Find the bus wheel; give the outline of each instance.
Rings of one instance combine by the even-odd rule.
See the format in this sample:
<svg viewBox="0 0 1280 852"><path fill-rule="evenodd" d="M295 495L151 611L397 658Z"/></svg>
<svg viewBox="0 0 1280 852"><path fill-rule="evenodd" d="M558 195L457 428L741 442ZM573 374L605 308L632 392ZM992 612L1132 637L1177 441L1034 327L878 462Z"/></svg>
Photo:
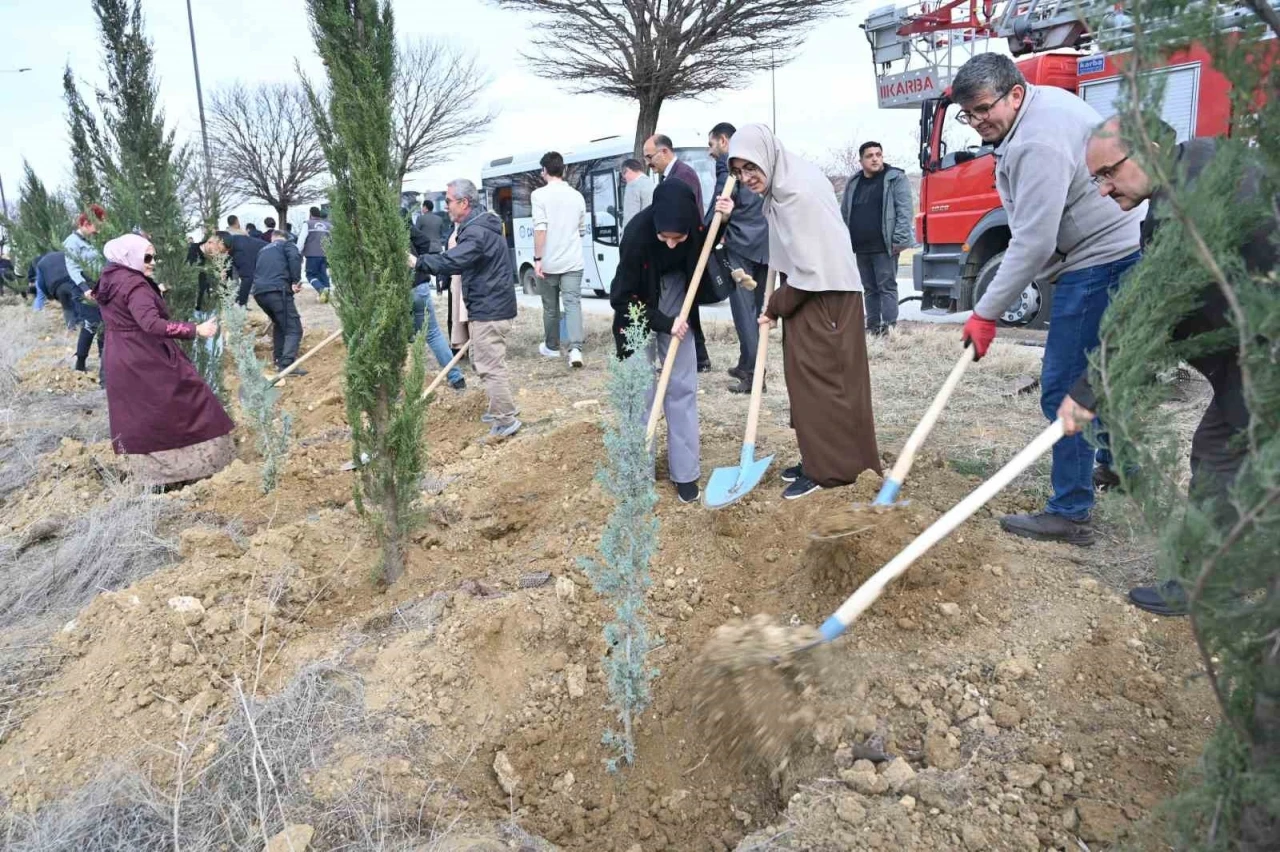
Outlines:
<svg viewBox="0 0 1280 852"><path fill-rule="evenodd" d="M607 294L606 290L600 289L594 289L593 292L596 298L606 298Z"/></svg>
<svg viewBox="0 0 1280 852"><path fill-rule="evenodd" d="M538 291L537 283L533 266L527 266L521 271L520 278L520 283L523 293L527 295L536 295Z"/></svg>
<svg viewBox="0 0 1280 852"><path fill-rule="evenodd" d="M1000 326L1035 330L1047 328L1052 296L1052 286L1043 286L1037 282L1030 282L998 318ZM976 276L974 291L974 304L981 300L990 284L994 280L1005 252L999 252L984 263Z"/></svg>

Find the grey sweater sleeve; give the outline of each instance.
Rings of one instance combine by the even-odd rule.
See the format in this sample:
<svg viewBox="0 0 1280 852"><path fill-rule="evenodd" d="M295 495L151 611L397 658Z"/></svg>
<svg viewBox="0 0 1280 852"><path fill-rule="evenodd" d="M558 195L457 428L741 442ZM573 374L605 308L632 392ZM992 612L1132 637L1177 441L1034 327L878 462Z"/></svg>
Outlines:
<svg viewBox="0 0 1280 852"><path fill-rule="evenodd" d="M1008 181L1016 195L1014 205L1008 205L1011 239L995 277L974 310L985 319L996 319L1037 276L1047 269L1057 250L1057 240L1073 174L1071 163L1063 160L1061 151L1041 143L1029 143L1010 151L1007 162Z"/></svg>

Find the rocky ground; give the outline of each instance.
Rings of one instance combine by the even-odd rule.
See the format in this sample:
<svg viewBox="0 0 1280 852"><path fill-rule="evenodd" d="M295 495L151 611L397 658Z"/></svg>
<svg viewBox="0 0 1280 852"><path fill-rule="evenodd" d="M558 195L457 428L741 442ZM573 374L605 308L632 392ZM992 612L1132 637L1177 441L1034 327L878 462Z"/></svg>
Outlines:
<svg viewBox="0 0 1280 852"><path fill-rule="evenodd" d="M318 665L353 686L348 722L300 726L326 735L289 784L297 810L279 808L312 849L366 848L342 834L360 821L334 802L402 802L433 849L573 848L597 850L860 849L1095 849L1119 842L1161 849L1159 803L1174 791L1214 725L1213 709L1185 623L1146 617L1123 602L1123 586L1146 572L1148 547L1118 498L1103 501L1104 540L1089 551L1023 541L999 533L997 515L1036 507L1045 494L1043 462L914 566L828 653L813 726L785 767L743 766L710 750L689 709L700 678L696 655L717 625L763 611L786 623L817 624L865 578L1043 428L1035 393L1017 394L1020 377L1037 375L1038 349L1005 345L970 371L903 491L911 504L834 543L809 537L834 510L873 497L880 478L784 503L777 471L795 460L779 352L774 348L758 451L777 454L769 475L747 499L720 511L678 504L669 485L659 484L660 551L653 568L649 623L659 639L653 705L638 719L637 764L609 773L600 736L613 722L601 666L609 605L591 590L576 560L594 554L609 507L599 486L607 329L592 323L584 371L536 357L539 316L521 315L510 353L525 430L508 443L482 445L483 392L442 395L428 410L421 501L427 520L415 537L405 577L386 590L372 580L377 549L352 503L339 343L314 358L308 376L283 382L282 404L296 416L295 445L279 489L263 496L251 436L240 434L240 459L212 479L145 504L155 539L124 571L108 565L77 598L64 591L83 564L75 538L133 517L141 505L122 483L105 434L105 405L92 381L70 374L64 339L48 311L15 361L19 385L1 401L0 563L10 581L45 572L58 583L0 599L6 665L1 683L0 786L13 824L28 832L109 768L129 765L165 791L200 782L247 708L269 708ZM889 340L870 340L880 448L890 459L956 357L956 329L905 327ZM700 399L705 472L737 461L747 400L726 393L727 376L705 375ZM303 299L310 346L335 325L331 309ZM737 356L732 328L712 327L712 357L720 370ZM1167 416L1188 420L1202 389L1193 384Z"/></svg>

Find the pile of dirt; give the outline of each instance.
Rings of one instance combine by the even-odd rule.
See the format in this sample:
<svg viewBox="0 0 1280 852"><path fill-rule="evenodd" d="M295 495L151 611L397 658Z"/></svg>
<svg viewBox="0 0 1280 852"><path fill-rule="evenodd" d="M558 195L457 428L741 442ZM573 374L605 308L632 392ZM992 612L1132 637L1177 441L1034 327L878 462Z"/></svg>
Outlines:
<svg viewBox="0 0 1280 852"><path fill-rule="evenodd" d="M828 849L1026 848L1120 838L1170 790L1208 732L1209 702L1183 625L1149 623L1093 581L1081 581L1066 549L1002 537L992 516L1026 501L1016 493L1000 498L922 559L835 645L813 707L814 724L783 766L744 767L708 744L691 709L702 682L697 656L718 626L763 612L788 625L817 625L863 580L980 481L943 466L922 463L905 490L911 505L842 540L816 543L809 534L842 505L872 499L881 481L867 474L855 486L785 503L772 476L741 502L716 512L676 503L666 482L659 484L660 543L647 605L657 677L650 707L637 717L637 764L610 773L599 737L615 724L602 667L612 607L590 588L577 560L596 555L609 504L595 478L602 459L598 377L588 370L576 389L544 364L515 359L526 375L546 371L548 385L517 397L526 428L514 441L484 445L483 394L443 395L428 408L422 504L427 520L411 544L405 576L389 590L372 580L378 550L351 503L350 450L340 392L341 348L336 345L309 362L310 375L283 384L281 401L298 419L297 440L278 491L261 495L256 461L247 435L231 468L182 492L201 524L181 534L183 561L117 593L100 596L58 635L66 661L26 703L25 721L0 747L0 795L31 811L82 783L111 761L138 754L162 778L170 761L145 743L173 743L194 723L215 725L234 712L229 685L239 678L248 694L270 695L305 665L332 660L361 677L366 709L397 729L421 731L395 758L422 785L439 778L470 820L514 823L566 848L626 850ZM350 750L316 772L317 784L390 765L389 757ZM703 433L707 464L736 462L741 436L726 428ZM763 425L761 443L790 446L781 415ZM89 447L46 463L88 470Z"/></svg>

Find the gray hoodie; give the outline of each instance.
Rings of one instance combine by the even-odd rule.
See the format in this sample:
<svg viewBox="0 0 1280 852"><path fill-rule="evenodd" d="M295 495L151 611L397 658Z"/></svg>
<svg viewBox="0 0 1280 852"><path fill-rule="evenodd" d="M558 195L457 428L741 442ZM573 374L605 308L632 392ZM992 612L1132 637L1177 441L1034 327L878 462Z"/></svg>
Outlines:
<svg viewBox="0 0 1280 852"><path fill-rule="evenodd" d="M1001 314L1033 280L1052 282L1065 273L1120 260L1138 250L1145 205L1125 213L1109 198L1102 197L1092 182L1084 159L1089 134L1103 120L1097 111L1075 95L1058 88L1028 85L1025 99L1008 135L993 152L997 159L996 186L1009 220L1011 239L997 273L974 311L989 320Z"/></svg>

